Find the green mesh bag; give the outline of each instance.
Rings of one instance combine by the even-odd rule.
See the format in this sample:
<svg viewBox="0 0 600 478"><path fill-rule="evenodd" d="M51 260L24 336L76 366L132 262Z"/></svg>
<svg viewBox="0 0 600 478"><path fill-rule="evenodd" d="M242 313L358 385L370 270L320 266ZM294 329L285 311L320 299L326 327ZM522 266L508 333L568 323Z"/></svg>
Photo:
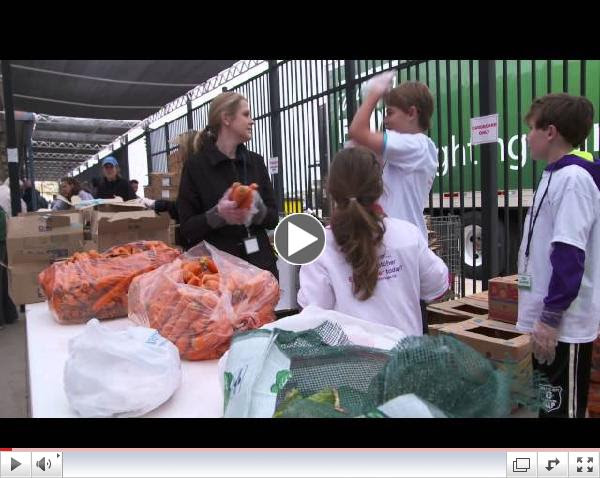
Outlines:
<svg viewBox="0 0 600 478"><path fill-rule="evenodd" d="M276 342L280 350L290 358L290 377L278 393L276 406L279 407L287 395L294 390L298 391L300 396L307 397L329 389L341 391L342 407L346 414L359 414L369 405L374 405L368 392L370 382L383 369L390 357L388 351L367 347L352 345L339 325L325 321L321 326L311 330L300 332L279 331Z"/></svg>
<svg viewBox="0 0 600 478"><path fill-rule="evenodd" d="M227 413L227 405L225 416L270 416L286 418L320 418L409 416L416 409L417 416L446 417L507 417L515 404L515 376L508 370L498 370L476 350L452 337L444 335L434 336L409 337L400 341L394 349L388 351L351 344L339 325L326 321L317 328L300 332L292 332L275 329L271 331L249 331L235 337L230 353L235 355L237 340L262 339L262 351L254 353L249 343L247 354L241 361L251 368L250 379L243 373L238 373L232 368L226 381L226 402L243 399L251 401L269 401L268 405L254 403L244 408L246 414ZM535 409L542 405L537 393L540 378L536 375L532 381L519 384L517 395L521 403ZM245 393L235 394L233 383L245 388Z"/></svg>
<svg viewBox="0 0 600 478"><path fill-rule="evenodd" d="M383 403L401 395L412 393L443 410L450 417L499 417L509 415L512 408L511 401L511 376L493 368L492 364L478 352L454 338L446 335L435 336L409 337L400 342L392 352L392 357L381 372L371 384L370 392L378 403Z"/></svg>

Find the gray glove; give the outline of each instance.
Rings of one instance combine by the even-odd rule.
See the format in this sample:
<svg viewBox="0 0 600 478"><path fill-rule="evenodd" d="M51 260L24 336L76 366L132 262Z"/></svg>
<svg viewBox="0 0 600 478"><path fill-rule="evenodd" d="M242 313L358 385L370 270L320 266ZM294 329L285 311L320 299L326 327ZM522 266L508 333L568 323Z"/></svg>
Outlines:
<svg viewBox="0 0 600 478"><path fill-rule="evenodd" d="M256 225L261 224L264 220L266 216L268 211L266 206L263 201L258 191L254 191L254 195L253 206L252 210L256 210L252 219L252 224Z"/></svg>

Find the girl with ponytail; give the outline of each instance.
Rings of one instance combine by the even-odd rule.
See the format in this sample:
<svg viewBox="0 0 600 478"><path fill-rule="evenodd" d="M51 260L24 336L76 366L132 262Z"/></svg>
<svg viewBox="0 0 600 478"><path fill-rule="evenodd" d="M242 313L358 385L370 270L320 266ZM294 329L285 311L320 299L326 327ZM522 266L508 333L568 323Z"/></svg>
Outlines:
<svg viewBox="0 0 600 478"><path fill-rule="evenodd" d="M395 327L410 335L422 335L423 331L419 299L431 301L444 294L448 288L448 271L445 263L430 250L418 227L404 220L388 218L377 202L383 193L381 166L374 153L365 148L357 147L341 150L332 161L328 183L328 190L334 204L330 225L326 230L326 247L322 255L314 262L301 268L298 301L301 307L312 305L340 312L366 320Z"/></svg>

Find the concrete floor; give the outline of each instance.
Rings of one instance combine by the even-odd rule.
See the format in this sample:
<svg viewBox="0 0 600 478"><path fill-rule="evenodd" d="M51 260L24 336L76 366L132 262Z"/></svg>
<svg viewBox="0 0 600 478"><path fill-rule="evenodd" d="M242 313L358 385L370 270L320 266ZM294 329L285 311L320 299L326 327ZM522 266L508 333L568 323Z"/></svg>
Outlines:
<svg viewBox="0 0 600 478"><path fill-rule="evenodd" d="M28 397L27 372L25 318L22 314L17 322L6 326L0 332L0 418L28 418Z"/></svg>

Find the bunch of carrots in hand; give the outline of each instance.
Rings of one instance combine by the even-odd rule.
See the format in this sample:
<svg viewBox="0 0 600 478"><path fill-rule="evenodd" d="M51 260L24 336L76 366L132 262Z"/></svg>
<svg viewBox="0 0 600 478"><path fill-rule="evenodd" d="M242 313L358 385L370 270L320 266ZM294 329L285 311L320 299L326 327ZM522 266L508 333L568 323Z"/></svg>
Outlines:
<svg viewBox="0 0 600 478"><path fill-rule="evenodd" d="M242 184L238 182L234 182L231 187L231 191L229 196L229 200L235 201L238 207L242 209L249 209L252 205L254 198L254 191L258 190L258 186L255 182L247 186Z"/></svg>
<svg viewBox="0 0 600 478"><path fill-rule="evenodd" d="M234 332L257 328L275 319L274 309L279 300L280 292L278 282L270 272L258 269L245 263L246 267L234 263L222 256L216 262L209 256L192 257L184 255L172 263L135 279L130 287L129 300L129 318L137 323L157 329L159 333L177 346L182 358L190 360L207 360L220 358L228 349Z"/></svg>
<svg viewBox="0 0 600 478"><path fill-rule="evenodd" d="M142 241L112 248L103 253L95 251L76 253L65 261L54 263L39 274L38 280L49 303L49 307L58 323L82 323L92 318L107 319L127 316L128 307L128 289L133 278L171 262L179 256L180 252L159 241Z"/></svg>

